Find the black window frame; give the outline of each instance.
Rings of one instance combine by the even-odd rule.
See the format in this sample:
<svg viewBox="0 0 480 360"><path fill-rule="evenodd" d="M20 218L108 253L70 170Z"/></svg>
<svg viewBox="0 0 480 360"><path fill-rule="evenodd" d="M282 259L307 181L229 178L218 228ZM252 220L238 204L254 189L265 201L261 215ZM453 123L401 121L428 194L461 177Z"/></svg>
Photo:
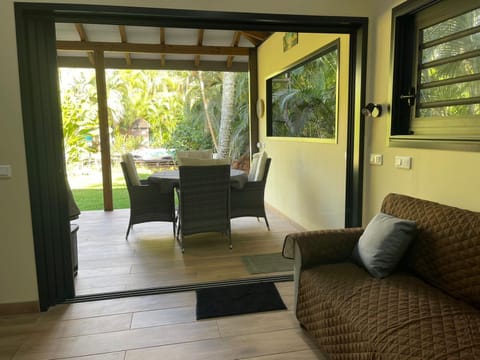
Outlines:
<svg viewBox="0 0 480 360"><path fill-rule="evenodd" d="M456 16L464 12L466 8L474 9L479 7L478 2L474 0L464 0L462 10L459 10L459 3L454 0L409 0L392 9L392 35L390 85L389 93L391 94L391 114L389 134L389 146L394 147L402 147L470 151L480 151L480 138L465 138L454 136L415 135L411 130L411 111L414 110L403 97L413 94L417 95L416 85L417 81L416 72L418 40L418 29L416 25L417 16L426 17L440 22ZM440 17L437 13L439 6L443 10L447 9L448 16Z"/></svg>

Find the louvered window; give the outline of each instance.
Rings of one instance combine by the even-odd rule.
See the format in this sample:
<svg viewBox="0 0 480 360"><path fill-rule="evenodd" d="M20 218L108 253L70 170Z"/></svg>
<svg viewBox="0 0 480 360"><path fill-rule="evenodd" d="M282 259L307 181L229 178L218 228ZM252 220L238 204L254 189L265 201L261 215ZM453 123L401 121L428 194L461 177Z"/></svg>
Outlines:
<svg viewBox="0 0 480 360"><path fill-rule="evenodd" d="M392 120L392 135L407 135L410 139L451 140L480 141L480 7L478 1L463 0L423 1L409 1L410 8L408 13L394 17L394 28L396 27L395 41L394 61L395 65L392 106ZM418 10L410 9L415 2L420 6Z"/></svg>

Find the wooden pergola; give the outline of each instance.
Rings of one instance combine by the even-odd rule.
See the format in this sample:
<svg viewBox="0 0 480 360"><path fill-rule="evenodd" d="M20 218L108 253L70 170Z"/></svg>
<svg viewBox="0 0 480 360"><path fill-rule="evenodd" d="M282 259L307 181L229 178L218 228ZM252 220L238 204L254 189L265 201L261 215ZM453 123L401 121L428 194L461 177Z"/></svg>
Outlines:
<svg viewBox="0 0 480 360"><path fill-rule="evenodd" d="M186 70L197 71L219 71L250 72L250 104L256 102L258 96L257 65L257 47L270 36L271 32L247 31L228 31L222 30L133 27L122 25L86 25L79 23L71 24L57 24L57 66L62 67L95 68L96 74L100 143L102 171L104 211L113 211L112 178L106 80L105 68L130 69ZM250 106L250 146L253 154L258 138L258 121L254 106ZM138 42L130 41L131 38L142 38L142 30L144 33L143 38L149 41ZM156 40L152 41L152 33L158 34ZM191 39L184 39L186 33Z"/></svg>

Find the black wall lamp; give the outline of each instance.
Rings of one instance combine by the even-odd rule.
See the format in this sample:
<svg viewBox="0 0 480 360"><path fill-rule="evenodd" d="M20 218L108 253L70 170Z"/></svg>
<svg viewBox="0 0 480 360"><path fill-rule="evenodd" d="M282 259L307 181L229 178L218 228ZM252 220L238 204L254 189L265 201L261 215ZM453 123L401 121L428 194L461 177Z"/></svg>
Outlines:
<svg viewBox="0 0 480 360"><path fill-rule="evenodd" d="M368 116L375 118L381 116L382 112L382 105L380 104L369 103L364 107L362 109L362 114L367 117Z"/></svg>

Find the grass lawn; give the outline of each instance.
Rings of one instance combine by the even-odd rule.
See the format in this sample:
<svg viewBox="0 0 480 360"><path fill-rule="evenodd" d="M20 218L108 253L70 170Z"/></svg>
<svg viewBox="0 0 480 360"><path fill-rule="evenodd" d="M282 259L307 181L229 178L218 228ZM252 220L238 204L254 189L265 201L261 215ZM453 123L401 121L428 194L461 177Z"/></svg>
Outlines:
<svg viewBox="0 0 480 360"><path fill-rule="evenodd" d="M98 210L103 210L103 189L89 189L72 189L73 194L76 202L81 211ZM130 204L126 187L122 188L113 188L113 199L114 209L120 209L129 208Z"/></svg>
<svg viewBox="0 0 480 360"><path fill-rule="evenodd" d="M92 171L91 173L84 175L69 176L69 182L76 202L81 211L98 210L103 210L103 194L101 173ZM119 168L112 168L113 201L114 209L120 209L129 208L130 204L125 182L122 172ZM152 173L139 171L139 176L141 179L145 179Z"/></svg>

